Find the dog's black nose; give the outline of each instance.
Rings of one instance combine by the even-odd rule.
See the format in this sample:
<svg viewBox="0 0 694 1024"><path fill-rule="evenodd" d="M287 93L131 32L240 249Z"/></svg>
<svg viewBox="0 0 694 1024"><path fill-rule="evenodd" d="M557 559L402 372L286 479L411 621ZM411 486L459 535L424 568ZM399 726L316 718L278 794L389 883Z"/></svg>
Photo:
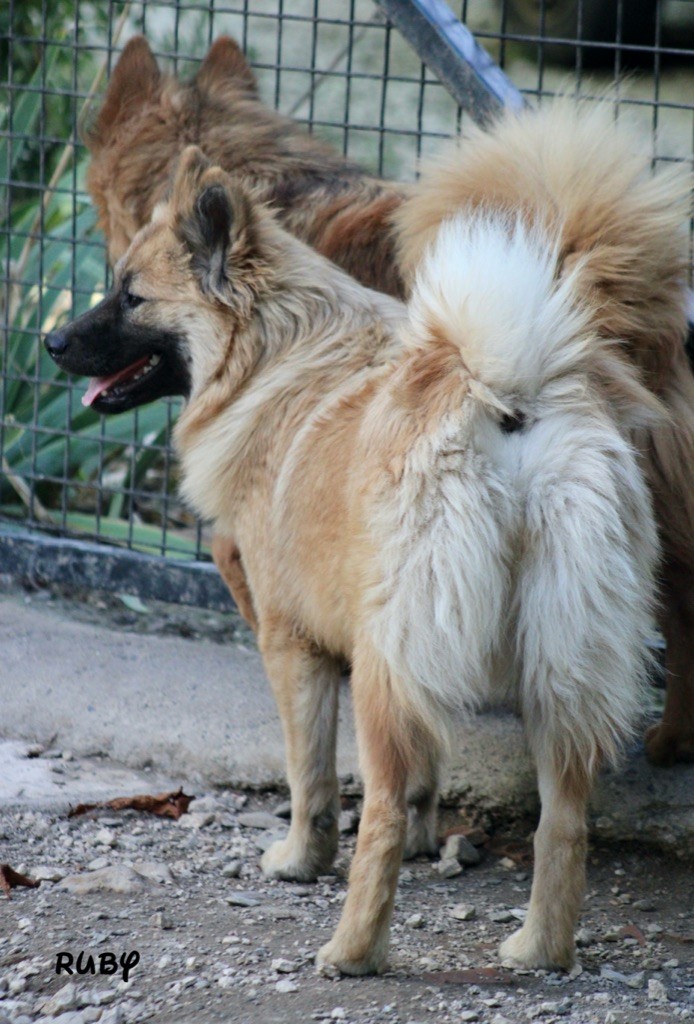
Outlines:
<svg viewBox="0 0 694 1024"><path fill-rule="evenodd" d="M59 356L65 352L68 346L68 337L67 333L61 330L57 330L47 335L44 339L44 344L49 354L54 357Z"/></svg>

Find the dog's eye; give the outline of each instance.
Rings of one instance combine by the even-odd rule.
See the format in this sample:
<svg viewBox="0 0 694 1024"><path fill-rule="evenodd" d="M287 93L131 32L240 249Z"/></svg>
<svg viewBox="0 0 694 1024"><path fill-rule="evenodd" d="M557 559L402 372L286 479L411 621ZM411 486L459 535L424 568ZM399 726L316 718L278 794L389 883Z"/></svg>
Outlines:
<svg viewBox="0 0 694 1024"><path fill-rule="evenodd" d="M135 308L146 301L142 296L138 296L127 290L124 290L121 294L121 303L124 309L130 310Z"/></svg>

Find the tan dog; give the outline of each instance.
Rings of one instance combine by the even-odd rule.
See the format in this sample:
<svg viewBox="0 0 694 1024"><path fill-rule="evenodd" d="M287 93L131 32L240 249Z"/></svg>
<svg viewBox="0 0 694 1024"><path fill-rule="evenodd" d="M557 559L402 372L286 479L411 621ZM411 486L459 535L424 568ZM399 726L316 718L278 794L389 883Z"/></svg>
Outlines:
<svg viewBox="0 0 694 1024"><path fill-rule="evenodd" d="M405 291L396 259L393 220L407 190L369 176L263 104L245 58L232 39L218 38L190 85L162 74L143 37L129 41L112 75L102 111L85 139L93 155L88 179L113 260L120 257L138 229L149 221L156 202L165 196L177 158L186 144L196 141L211 158L273 205L287 228L369 286L397 296ZM658 764L694 758L694 381L682 348L685 326L679 303L674 314L662 273L684 273L678 257L671 260L667 232L660 232L649 257L647 245L637 250L640 258L626 275L634 306L620 283L624 265L612 263L613 234L622 222L632 226L638 244L651 230L638 213L638 194L628 186L648 174L648 159L628 140L614 152L625 167L612 169L612 194L593 207L593 221L584 224L580 201L572 206L574 221L565 241L574 259L594 251L595 294L604 302L604 314L594 321L600 336L618 341L625 367L637 366L643 383L667 408L670 422L643 427L635 438L644 457L665 556L661 567L662 628L667 640L668 697L663 722L651 730L647 743L649 757ZM529 120L523 117L516 131L506 119L489 135L474 131L465 144L462 163L458 156L424 186L427 202L407 209L402 217L404 274L409 277L422 255L422 244L441 219L458 209L491 203L512 209L531 208L546 221L557 187L563 203L583 181L599 182L605 163L590 143L579 174L570 170L573 148L551 166L561 179L548 184ZM255 616L237 546L218 534L213 543L213 555L243 614L255 626ZM555 139L571 142L560 124Z"/></svg>
<svg viewBox="0 0 694 1024"><path fill-rule="evenodd" d="M169 202L159 207L118 266L115 290L102 304L47 339L48 349L68 371L95 375L84 400L101 411L118 411L168 391L189 399L175 430L185 495L197 511L238 540L258 619L260 648L282 715L292 799L291 833L263 856L263 871L274 878L309 879L328 868L336 851L338 800L334 745L340 658L350 659L365 801L347 900L338 930L319 957L351 974L382 970L407 822L407 788L428 791L456 712L510 696L521 708L538 772L543 811L535 842L535 875L527 921L501 948L503 958L531 967L569 967L574 957L574 931L584 887L586 801L598 767L615 756L638 711L658 552L648 492L628 433L642 420L660 413L616 345L595 333L604 311L595 294L590 256L571 258L565 231L574 201L590 205L590 194L577 188L557 217L492 204L442 224L416 273L409 307L364 288L289 234L233 180L193 146L184 153ZM641 238L651 246L662 231L668 240L673 283L666 300L681 314L686 237L680 230L682 181L644 185L636 217L659 224ZM619 174L625 190L635 186L611 158L612 119L605 109L585 122L587 136L600 129L603 179ZM410 831L426 837L431 828L427 807ZM574 138L573 160L580 161L586 139ZM552 115L535 122L553 132Z"/></svg>

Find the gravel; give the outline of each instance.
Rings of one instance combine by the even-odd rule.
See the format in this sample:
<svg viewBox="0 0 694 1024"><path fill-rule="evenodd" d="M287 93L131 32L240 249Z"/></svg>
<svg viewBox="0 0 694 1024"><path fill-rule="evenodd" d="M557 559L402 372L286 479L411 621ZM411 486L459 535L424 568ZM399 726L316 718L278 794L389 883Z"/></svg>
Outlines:
<svg viewBox="0 0 694 1024"><path fill-rule="evenodd" d="M346 893L346 874L356 837L343 834L336 870L312 885L265 881L259 871L258 841L287 823L275 813L278 796L222 791L197 794L206 826L193 828L186 822L108 811L69 820L62 814L22 806L8 812L1 826L4 860L42 881L39 889L14 889L0 916L0 1022L14 1024L189 1024L262 1024L340 1020L352 1024L438 1024L565 1021L571 1024L665 1024L694 1018L694 940L690 914L694 884L689 866L643 849L592 848L589 860L589 889L579 935L581 967L570 975L499 968L496 946L524 917L532 879L512 860L479 847L480 862L449 878L439 872L442 861L420 858L403 866L393 921L390 968L382 978L339 979L333 970L316 971L313 957L337 924ZM58 953L71 953L73 974L55 973ZM523 841L484 821L493 840ZM460 824L460 812L448 808L443 825ZM108 863L94 870L92 864L104 856ZM358 805L349 808L358 821Z"/></svg>

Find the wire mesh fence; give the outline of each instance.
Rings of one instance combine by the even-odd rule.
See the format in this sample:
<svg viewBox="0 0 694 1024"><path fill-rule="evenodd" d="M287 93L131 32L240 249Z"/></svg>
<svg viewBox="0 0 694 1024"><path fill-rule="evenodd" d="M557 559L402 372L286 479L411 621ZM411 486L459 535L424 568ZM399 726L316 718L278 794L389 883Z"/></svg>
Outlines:
<svg viewBox="0 0 694 1024"><path fill-rule="evenodd" d="M22 528L96 540L177 559L205 559L207 534L176 498L176 468L168 442L178 403L163 402L105 420L79 403L85 384L63 376L44 352L40 340L46 331L95 304L108 286L110 271L84 182L88 153L80 141L80 125L93 109L126 40L139 31L147 37L164 70L188 79L216 36L229 33L241 44L256 74L262 98L373 172L401 180L414 179L420 157L435 151L441 140L458 132L468 115L389 21L383 7L368 0L111 0L107 5L78 0L5 0L0 13L0 363L0 529ZM618 102L642 121L653 142L653 162L694 161L694 4L647 0L467 0L455 11L532 103L566 88L596 95L618 78Z"/></svg>

